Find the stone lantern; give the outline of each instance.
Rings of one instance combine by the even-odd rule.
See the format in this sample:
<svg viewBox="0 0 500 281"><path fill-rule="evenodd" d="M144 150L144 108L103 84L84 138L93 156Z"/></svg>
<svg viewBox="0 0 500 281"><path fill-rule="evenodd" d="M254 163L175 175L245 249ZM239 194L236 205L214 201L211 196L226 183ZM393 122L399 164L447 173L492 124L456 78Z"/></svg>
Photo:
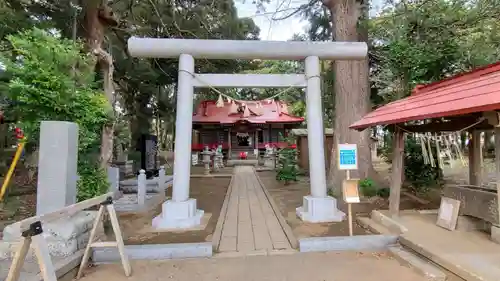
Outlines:
<svg viewBox="0 0 500 281"><path fill-rule="evenodd" d="M205 148L203 152L201 153L202 155L202 162L204 163L205 171L203 172L207 175L210 174L210 169L211 157L213 153L209 150L208 146L205 146Z"/></svg>

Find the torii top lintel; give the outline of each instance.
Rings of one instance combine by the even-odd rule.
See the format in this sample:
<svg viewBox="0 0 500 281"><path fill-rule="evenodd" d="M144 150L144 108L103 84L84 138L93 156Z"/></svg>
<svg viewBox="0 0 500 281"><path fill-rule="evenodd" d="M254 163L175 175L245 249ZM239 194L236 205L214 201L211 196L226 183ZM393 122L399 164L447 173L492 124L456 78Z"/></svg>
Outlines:
<svg viewBox="0 0 500 281"><path fill-rule="evenodd" d="M316 56L321 59L330 60L360 60L366 58L367 54L367 44L364 42L322 42L300 41L271 41L249 40L219 40L195 39L142 38L133 37L128 40L128 49L130 54L135 57L154 58L176 58L183 54L188 54L199 59L258 59L281 60L301 60L311 56Z"/></svg>

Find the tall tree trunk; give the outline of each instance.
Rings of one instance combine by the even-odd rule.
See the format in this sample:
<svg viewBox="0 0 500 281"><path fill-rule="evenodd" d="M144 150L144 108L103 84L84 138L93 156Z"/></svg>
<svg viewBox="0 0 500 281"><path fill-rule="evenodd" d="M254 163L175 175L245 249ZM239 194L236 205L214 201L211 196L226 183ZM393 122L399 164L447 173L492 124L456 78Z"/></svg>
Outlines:
<svg viewBox="0 0 500 281"><path fill-rule="evenodd" d="M363 117L370 110L369 89L369 75L368 58L360 61L342 61L338 60L334 62L335 80L335 116L334 120L335 144L348 143L357 144L358 148L358 171L351 171L351 177L363 179L374 175L371 156L369 138L370 130L365 130L361 132L349 129L349 126ZM328 7L331 13L334 32L332 34L335 41L344 41L349 42L362 41L367 42L367 29L358 30L358 23L363 11L360 4L355 0L323 0L323 4ZM339 194L342 186L342 181L345 177L345 172L337 169L337 160L331 161L332 167L329 174L329 182L335 193ZM332 152L332 158L337 159L335 148Z"/></svg>
<svg viewBox="0 0 500 281"><path fill-rule="evenodd" d="M84 3L84 19L83 26L86 45L89 52L95 56L96 60L96 68L101 72L103 80L103 87L104 93L110 105L113 106L114 102L113 65L113 60L111 55L104 50L103 45L106 27L118 24L114 18L109 6L107 4L107 0L87 0L82 3ZM104 125L101 133L100 166L104 169L112 159L113 153L114 122Z"/></svg>

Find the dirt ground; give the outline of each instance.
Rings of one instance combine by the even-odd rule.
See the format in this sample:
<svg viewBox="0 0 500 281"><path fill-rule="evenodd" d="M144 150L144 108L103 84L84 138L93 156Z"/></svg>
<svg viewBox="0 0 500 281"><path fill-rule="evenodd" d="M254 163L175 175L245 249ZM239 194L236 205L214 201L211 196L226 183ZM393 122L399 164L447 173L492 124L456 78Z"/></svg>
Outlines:
<svg viewBox="0 0 500 281"><path fill-rule="evenodd" d="M35 215L36 213L36 193L32 193L30 194L24 194L26 195L8 197L6 201L0 204L0 237L2 237L2 233L5 226L14 223L18 221Z"/></svg>
<svg viewBox="0 0 500 281"><path fill-rule="evenodd" d="M427 280L415 273L412 269L402 266L391 257L383 253L337 252L328 252L324 253L298 253L285 255L263 256L252 256L232 258L192 259L181 260L132 262L132 276L128 278L124 277L123 269L118 265L103 265L88 269L87 274L81 281L97 281L104 280L108 281L135 280L140 281L144 280L209 281L217 280L222 281L277 281L281 280L292 281L351 281L355 280L378 281L396 280L413 281L422 281Z"/></svg>
<svg viewBox="0 0 500 281"><path fill-rule="evenodd" d="M307 177L300 177L298 181L285 185L275 179L275 172L271 171L258 172L258 175L273 198L285 219L291 227L296 238L328 236L349 236L348 220L336 223L307 223L300 220L296 215L295 209L303 204L303 196L308 195L310 191L309 180ZM362 203L352 205L352 209L354 216L363 215L369 215L372 210L377 209L388 209L388 200L379 197L375 197L362 201ZM437 208L437 198L428 204L423 204L408 197L402 196L401 201L401 209L422 209ZM353 220L353 235L360 235L371 234L366 230L359 225ZM337 200L338 208L347 214L347 207L342 200Z"/></svg>
<svg viewBox="0 0 500 281"><path fill-rule="evenodd" d="M230 182L230 178L191 178L190 191L190 197L197 199L197 207L205 211L205 214L211 213L211 216L206 227L202 230L198 230L179 232L151 232L151 225L152 219L161 213L161 204L148 213L126 214L119 215L119 219L124 236L125 244L155 244L178 243L203 242L210 240L218 220L221 208ZM167 193L167 197L171 197L171 188Z"/></svg>

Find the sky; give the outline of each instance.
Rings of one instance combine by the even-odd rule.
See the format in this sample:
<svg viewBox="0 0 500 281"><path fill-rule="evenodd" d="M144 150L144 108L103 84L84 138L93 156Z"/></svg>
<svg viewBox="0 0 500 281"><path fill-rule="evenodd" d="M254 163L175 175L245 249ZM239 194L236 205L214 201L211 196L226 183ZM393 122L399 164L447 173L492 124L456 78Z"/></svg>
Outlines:
<svg viewBox="0 0 500 281"><path fill-rule="evenodd" d="M235 0L235 2L239 17L251 17L260 28L260 38L263 40L274 40L285 41L290 39L294 33L302 33L307 25L307 22L296 17L292 17L288 19L279 21L272 21L271 19L276 10L287 9L293 9L293 7L297 7L304 3L308 2L308 0L272 0L266 7L265 12L258 13L255 3L254 5L252 0Z"/></svg>
<svg viewBox="0 0 500 281"><path fill-rule="evenodd" d="M299 17L292 17L284 20L276 21L271 20L271 19L277 10L286 10L285 12L278 14L278 16L283 15L297 7L310 1L308 0L271 0L264 12L258 12L253 0L235 0L235 4L238 12L239 17L251 17L260 28L260 38L263 40L272 40L285 41L291 39L295 33L303 33L308 23ZM370 12L372 15L378 11L383 0L372 0L372 9Z"/></svg>

